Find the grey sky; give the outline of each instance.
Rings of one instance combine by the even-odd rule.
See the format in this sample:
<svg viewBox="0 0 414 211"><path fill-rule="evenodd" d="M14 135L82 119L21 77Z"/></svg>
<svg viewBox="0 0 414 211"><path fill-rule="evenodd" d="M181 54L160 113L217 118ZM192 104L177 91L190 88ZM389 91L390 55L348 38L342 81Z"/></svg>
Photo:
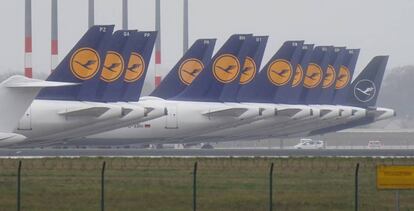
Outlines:
<svg viewBox="0 0 414 211"><path fill-rule="evenodd" d="M199 38L218 38L216 49L233 33L251 33L270 36L264 60L265 63L285 40L299 39L320 45L335 45L362 49L358 63L357 72L375 55L386 54L391 55L388 67L413 64L414 30L412 23L414 19L414 0L398 0L394 1L384 0L291 0L287 1L267 0L190 0L190 43ZM23 72L24 62L24 0L3 0L0 10L0 23L3 28L0 43L0 68L18 70ZM59 57L61 60L87 29L87 0L59 0ZM182 0L161 0L162 22L163 68L168 69L178 60L182 53ZM33 65L35 77L39 72L47 73L50 69L50 0L32 0L33 13ZM129 0L129 27L141 30L153 30L155 21L155 6L153 0ZM118 30L121 26L121 0L95 0L95 24L115 24Z"/></svg>

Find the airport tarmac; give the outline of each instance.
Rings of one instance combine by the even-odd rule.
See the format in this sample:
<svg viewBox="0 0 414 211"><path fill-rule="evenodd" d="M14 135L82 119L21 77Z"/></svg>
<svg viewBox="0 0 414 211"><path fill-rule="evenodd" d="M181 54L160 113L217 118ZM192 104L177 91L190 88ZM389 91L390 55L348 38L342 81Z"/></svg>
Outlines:
<svg viewBox="0 0 414 211"><path fill-rule="evenodd" d="M315 150L275 149L0 149L0 157L17 158L51 157L414 157L414 150L410 149L333 149Z"/></svg>

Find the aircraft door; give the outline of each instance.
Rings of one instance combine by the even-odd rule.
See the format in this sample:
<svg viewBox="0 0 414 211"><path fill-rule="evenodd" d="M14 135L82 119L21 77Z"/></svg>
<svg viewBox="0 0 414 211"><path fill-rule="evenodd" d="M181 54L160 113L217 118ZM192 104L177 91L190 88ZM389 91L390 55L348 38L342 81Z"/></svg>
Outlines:
<svg viewBox="0 0 414 211"><path fill-rule="evenodd" d="M166 123L165 128L168 129L178 129L178 125L177 110L177 105L167 105L168 113L168 115L166 117Z"/></svg>
<svg viewBox="0 0 414 211"><path fill-rule="evenodd" d="M18 124L17 130L32 130L31 123L31 107L29 107L25 113L21 118Z"/></svg>

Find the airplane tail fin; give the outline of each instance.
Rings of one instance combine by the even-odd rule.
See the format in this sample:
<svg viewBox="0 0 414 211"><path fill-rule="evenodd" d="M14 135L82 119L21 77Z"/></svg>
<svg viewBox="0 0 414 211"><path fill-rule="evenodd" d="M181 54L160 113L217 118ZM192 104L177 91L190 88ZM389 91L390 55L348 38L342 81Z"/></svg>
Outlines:
<svg viewBox="0 0 414 211"><path fill-rule="evenodd" d="M337 105L345 105L347 101L347 96L350 89L350 84L353 77L356 64L359 56L360 50L358 49L348 49L345 54L344 59L343 65L339 68L339 73L337 74L337 78L335 84L335 89L334 98L332 104Z"/></svg>
<svg viewBox="0 0 414 211"><path fill-rule="evenodd" d="M304 75L303 88L301 95L301 100L303 104L317 104L319 100L319 96L321 92L322 86L323 77L327 69L329 62L329 58L333 51L333 46L317 46L315 48L307 68Z"/></svg>
<svg viewBox="0 0 414 211"><path fill-rule="evenodd" d="M238 101L243 102L265 102L269 103L273 102L274 95L278 87L282 86L289 83L293 75L293 71L292 60L295 66L299 59L300 55L299 47L303 45L303 41L286 41L282 46L275 54L267 64L263 67L261 71L257 76L255 80L247 86L242 87L238 95Z"/></svg>
<svg viewBox="0 0 414 211"><path fill-rule="evenodd" d="M107 101L105 100L111 101L111 99L103 99L103 95L107 92L111 92L112 87L115 86L120 79L125 67L126 62L123 56L123 52L129 39L136 30L119 30L114 32L111 40L107 43L105 56L101 62L101 66L98 72L97 76L83 82L80 91L78 95L78 99L84 101L98 102Z"/></svg>
<svg viewBox="0 0 414 211"><path fill-rule="evenodd" d="M209 63L199 75L186 89L173 99L181 100L204 101L208 101L217 102L224 88L239 83L240 73L243 63L249 49L247 48L248 41L252 38L252 34L235 34L230 37Z"/></svg>
<svg viewBox="0 0 414 211"><path fill-rule="evenodd" d="M296 67L295 72L295 73L291 86L291 90L292 90L288 98L288 104L298 104L300 99L301 93L303 89L303 82L305 71L307 68L313 52L314 46L313 44L306 44L302 46L300 61Z"/></svg>
<svg viewBox="0 0 414 211"><path fill-rule="evenodd" d="M378 95L380 90L389 56L375 56L369 63L352 83L350 91L348 97L348 105L359 107L375 107Z"/></svg>
<svg viewBox="0 0 414 211"><path fill-rule="evenodd" d="M0 110L3 111L2 115L0 119L0 132L8 133L13 131L17 125L20 119L29 107L36 96L41 89L46 87L53 88L68 86L73 86L77 85L76 83L60 82L45 81L34 79L30 79L23 76L13 76L0 83L0 97L2 101L0 104Z"/></svg>
<svg viewBox="0 0 414 211"><path fill-rule="evenodd" d="M330 60L325 74L322 81L322 90L319 97L319 104L331 104L333 100L335 91L335 82L341 66L343 64L346 51L346 47L334 47L333 52L329 59Z"/></svg>
<svg viewBox="0 0 414 211"><path fill-rule="evenodd" d="M105 54L105 45L111 38L114 25L98 25L90 27L89 29L55 69L47 79L47 81L57 81L81 83L92 78L97 77L101 64ZM37 97L38 99L59 100L77 100L77 99L81 86L76 86L72 87L60 87L46 88L41 90Z"/></svg>
<svg viewBox="0 0 414 211"><path fill-rule="evenodd" d="M196 77L203 71L204 67L209 64L214 50L216 39L199 39L194 43L179 61L170 71L160 84L150 95L151 96L159 97L164 99L168 99L176 96L182 92L187 86L191 84Z"/></svg>
<svg viewBox="0 0 414 211"><path fill-rule="evenodd" d="M126 67L125 74L123 80L123 88L121 92L123 94L121 100L127 102L135 102L139 100L146 76L151 57L154 47L158 31L149 31L147 32L138 32L137 35L133 39L132 52L129 57L129 60Z"/></svg>
<svg viewBox="0 0 414 211"><path fill-rule="evenodd" d="M290 62L292 69L290 79L283 85L277 85L276 91L274 95L273 102L276 103L281 103L285 104L289 103L289 99L296 90L292 88L293 83L295 78L296 70L297 65L301 62L301 57L303 52L302 49L304 42L305 41L295 41L298 43L295 52L294 56L288 61Z"/></svg>
<svg viewBox="0 0 414 211"><path fill-rule="evenodd" d="M248 46L249 50L243 64L243 68L241 69L239 83L229 87L224 88L222 94L221 92L220 101L225 102L237 102L237 95L240 90L243 86L248 86L250 82L254 80L257 74L257 72L261 66L261 64L266 46L268 40L268 36L254 36L249 42Z"/></svg>

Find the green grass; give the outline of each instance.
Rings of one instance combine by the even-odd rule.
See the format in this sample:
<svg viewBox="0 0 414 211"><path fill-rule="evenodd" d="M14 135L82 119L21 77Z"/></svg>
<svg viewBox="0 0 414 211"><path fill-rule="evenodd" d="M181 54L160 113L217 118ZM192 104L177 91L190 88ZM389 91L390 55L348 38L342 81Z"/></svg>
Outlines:
<svg viewBox="0 0 414 211"><path fill-rule="evenodd" d="M394 210L394 191L378 191L375 186L375 169L377 164L414 164L414 159L409 158L393 159L349 158L291 158L287 159L245 158L184 159L172 158L96 158L56 159L24 159L22 166L22 210L100 210L100 173L103 160L107 161L105 203L107 210L158 210L179 211L192 209L192 169L195 161L198 161L198 210L268 210L268 174L270 163L275 162L274 179L274 210L353 210L354 196L354 171L356 163L360 162L360 210ZM10 159L0 159L0 210L16 210L16 180L18 160ZM402 210L414 210L414 191L400 191Z"/></svg>

